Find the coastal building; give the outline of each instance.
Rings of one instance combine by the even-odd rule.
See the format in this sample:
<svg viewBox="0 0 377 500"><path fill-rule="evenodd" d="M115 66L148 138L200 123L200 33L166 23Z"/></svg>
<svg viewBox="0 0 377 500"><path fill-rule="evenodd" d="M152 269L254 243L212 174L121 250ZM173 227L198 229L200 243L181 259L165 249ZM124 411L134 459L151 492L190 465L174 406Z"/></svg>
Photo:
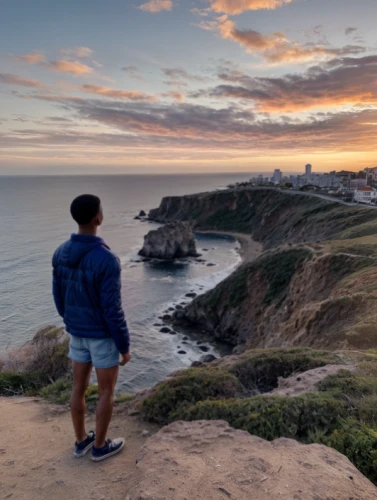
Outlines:
<svg viewBox="0 0 377 500"><path fill-rule="evenodd" d="M349 184L349 186L350 190L354 191L367 186L367 178L357 178L353 179L350 179Z"/></svg>
<svg viewBox="0 0 377 500"><path fill-rule="evenodd" d="M282 173L280 169L275 169L272 180L273 183L277 185L281 183L282 179Z"/></svg>
<svg viewBox="0 0 377 500"><path fill-rule="evenodd" d="M341 185L341 181L337 176L335 171L327 173L316 174L312 172L312 165L308 163L305 167L305 175L296 175L290 176L290 181L295 188L301 188L309 185L317 187L323 189L338 189Z"/></svg>
<svg viewBox="0 0 377 500"><path fill-rule="evenodd" d="M357 189L354 192L354 201L360 203L367 203L365 204L375 203L377 200L377 190L376 190L369 186L364 186Z"/></svg>
<svg viewBox="0 0 377 500"><path fill-rule="evenodd" d="M311 164L307 164L305 168L305 176L308 178L310 178L312 174L312 166Z"/></svg>

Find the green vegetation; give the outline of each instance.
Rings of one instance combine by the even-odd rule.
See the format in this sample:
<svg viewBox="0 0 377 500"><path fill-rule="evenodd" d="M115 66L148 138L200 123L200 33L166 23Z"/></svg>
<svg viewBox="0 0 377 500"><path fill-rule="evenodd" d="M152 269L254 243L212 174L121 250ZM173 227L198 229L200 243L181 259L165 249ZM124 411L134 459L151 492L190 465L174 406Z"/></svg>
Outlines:
<svg viewBox="0 0 377 500"><path fill-rule="evenodd" d="M226 359L214 366L188 370L177 375L156 387L152 394L143 401L140 408L147 419L161 424L176 420L221 419L226 420L232 426L269 440L284 437L294 438L305 443L317 442L331 446L343 453L370 479L377 485L377 351L370 351L366 353L344 354L340 357L332 353L302 348L289 349L274 349L249 351L237 357ZM330 363L340 363L350 362L356 367L351 371L342 369L337 374L329 376L318 384L318 392L304 394L296 397L264 395L252 395L258 391L267 392L277 386L277 376L287 376Z"/></svg>
<svg viewBox="0 0 377 500"><path fill-rule="evenodd" d="M30 396L34 396L38 394L42 387L49 383L49 380L45 372L38 371L26 373L8 372L4 372L0 373L0 396L18 396L23 395Z"/></svg>
<svg viewBox="0 0 377 500"><path fill-rule="evenodd" d="M263 300L265 305L269 305L275 302L278 307L281 304L286 296L289 285L295 273L298 266L303 262L312 258L313 254L309 248L294 248L286 250L280 250L276 252L269 252L264 254L255 261L245 264L239 268L228 278L219 284L216 288L200 298L200 301L205 303L211 307L215 307L218 303L220 299L226 297L226 302L231 307L237 307L245 301L249 295L248 284L250 280L254 283L259 276L265 282L266 292Z"/></svg>
<svg viewBox="0 0 377 500"><path fill-rule="evenodd" d="M181 372L174 377L157 385L153 394L144 400L143 405L143 410L145 417L149 420L164 424L168 422L171 418L172 414L176 412L181 406L185 407L207 399L224 399L232 397L240 391L241 387L236 377L229 372L211 367L203 369L189 369Z"/></svg>
<svg viewBox="0 0 377 500"><path fill-rule="evenodd" d="M230 368L230 372L235 375L246 390L252 391L258 393L264 393L269 392L278 386L278 377L286 378L295 373L299 373L329 364L335 364L339 362L339 358L335 355L326 351L317 351L306 348L290 348L285 350L277 349L269 349L249 351L240 357Z"/></svg>
<svg viewBox="0 0 377 500"><path fill-rule="evenodd" d="M61 379L55 383L43 387L39 394L42 398L46 399L49 403L67 405L69 402L72 389L72 380ZM97 384L90 384L86 392L86 404L96 403L98 400L98 388ZM115 399L115 404L124 404L133 400L134 396L126 394L118 394Z"/></svg>
<svg viewBox="0 0 377 500"><path fill-rule="evenodd" d="M297 439L304 442L311 442L311 434L320 431L323 436L330 435L332 431L336 429L339 417L345 417L347 413L345 403L337 399L316 394L307 394L299 397L265 396L257 396L246 399L235 399L224 401L207 401L201 402L187 408L180 408L174 415L174 419L193 420L211 419L216 420L226 420L233 427L245 430L252 434L268 440L272 440L282 436Z"/></svg>

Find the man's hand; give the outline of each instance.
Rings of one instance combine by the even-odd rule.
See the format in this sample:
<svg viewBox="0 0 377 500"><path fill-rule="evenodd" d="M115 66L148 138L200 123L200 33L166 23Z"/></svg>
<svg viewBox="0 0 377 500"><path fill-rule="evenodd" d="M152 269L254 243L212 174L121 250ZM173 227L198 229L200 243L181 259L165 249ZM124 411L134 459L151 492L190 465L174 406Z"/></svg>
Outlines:
<svg viewBox="0 0 377 500"><path fill-rule="evenodd" d="M131 360L131 356L129 352L128 353L120 355L122 359L121 360L119 363L120 366L124 366L125 365Z"/></svg>

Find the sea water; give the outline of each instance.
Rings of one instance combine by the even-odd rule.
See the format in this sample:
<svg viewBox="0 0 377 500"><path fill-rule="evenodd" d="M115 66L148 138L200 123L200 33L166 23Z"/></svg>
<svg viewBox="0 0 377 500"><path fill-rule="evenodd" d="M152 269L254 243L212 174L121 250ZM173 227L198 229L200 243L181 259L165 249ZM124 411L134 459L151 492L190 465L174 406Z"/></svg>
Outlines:
<svg viewBox="0 0 377 500"><path fill-rule="evenodd" d="M196 341L185 341L182 334L175 335L163 334L156 325L162 322L157 318L170 307L191 300L185 296L189 292L202 293L214 286L232 272L241 259L236 251L237 243L231 239L197 235L197 248L207 262L201 263L193 260L168 263L154 262L140 263L137 254L142 245L144 235L158 225L133 219L142 210L147 211L158 206L163 196L190 194L224 187L229 183L246 180L248 175L216 175L126 176L0 177L0 354L27 342L40 327L51 324L62 325L62 321L56 312L51 293L51 257L56 247L67 239L77 229L69 214L70 201L79 194L90 193L98 195L102 200L105 218L99 234L118 255L122 264L123 302L126 312L132 341L132 362L121 370L117 390L124 392L134 392L151 386L164 378L174 370L186 367L204 354ZM209 344L210 353L218 354L218 346Z"/></svg>

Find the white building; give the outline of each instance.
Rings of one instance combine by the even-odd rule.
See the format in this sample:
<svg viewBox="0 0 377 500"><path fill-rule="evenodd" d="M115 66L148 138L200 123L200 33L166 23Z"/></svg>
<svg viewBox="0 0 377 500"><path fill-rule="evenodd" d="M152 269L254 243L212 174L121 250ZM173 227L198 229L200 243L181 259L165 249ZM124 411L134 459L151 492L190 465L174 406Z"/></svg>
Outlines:
<svg viewBox="0 0 377 500"><path fill-rule="evenodd" d="M377 201L377 190L373 189L372 188L368 186L364 186L354 191L354 201L360 203L364 203L369 204Z"/></svg>
<svg viewBox="0 0 377 500"><path fill-rule="evenodd" d="M275 169L272 179L272 182L277 185L281 183L282 179L282 171L281 173L280 169Z"/></svg>

